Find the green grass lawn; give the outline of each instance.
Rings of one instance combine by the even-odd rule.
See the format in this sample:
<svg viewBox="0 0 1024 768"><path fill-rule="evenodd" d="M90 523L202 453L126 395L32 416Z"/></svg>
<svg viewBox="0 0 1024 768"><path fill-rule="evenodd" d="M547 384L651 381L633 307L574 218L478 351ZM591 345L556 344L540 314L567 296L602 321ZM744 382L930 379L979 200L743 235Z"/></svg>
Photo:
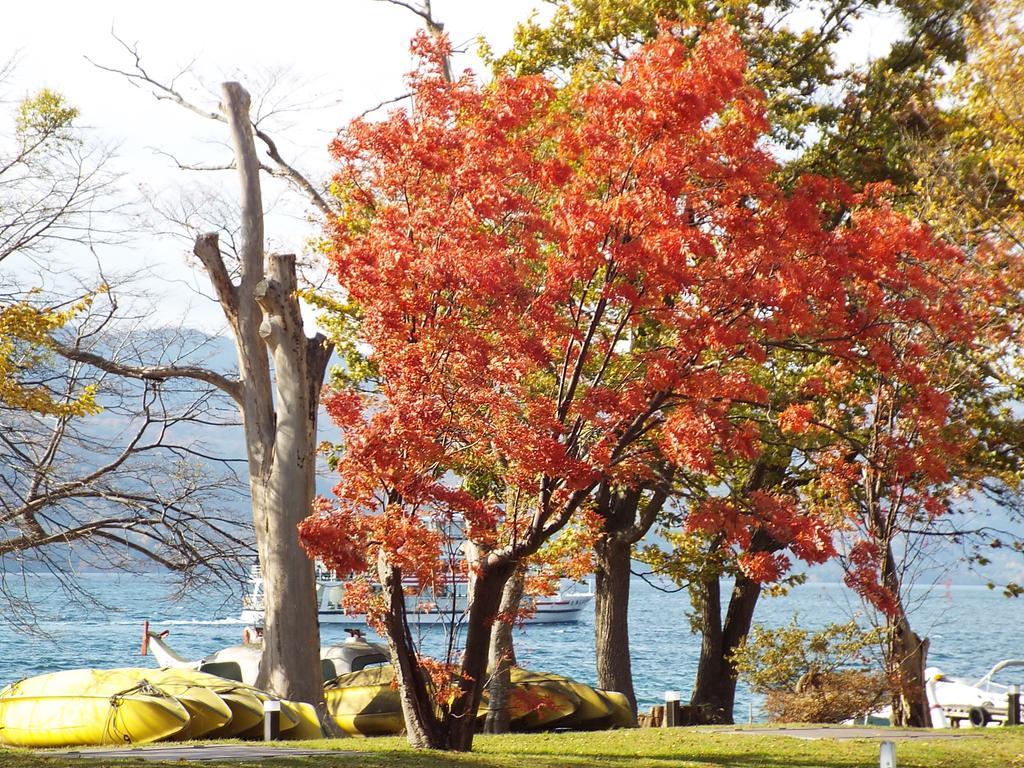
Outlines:
<svg viewBox="0 0 1024 768"><path fill-rule="evenodd" d="M323 750L323 756L262 761L261 765L312 768L432 768L455 765L501 768L567 768L571 766L606 766L610 768L722 768L871 768L878 765L879 746L877 740L814 740L710 732L682 728L624 730L600 732L477 737L473 754L461 755L411 750L403 738L350 739L314 742L283 742L280 746L307 747ZM899 768L1024 768L1024 728L996 729L973 733L959 739L898 741L897 760ZM0 750L0 768L39 768L56 765L97 765L92 761L60 759L18 750ZM131 763L125 765L144 766L183 765L179 763ZM195 765L230 765L204 762Z"/></svg>

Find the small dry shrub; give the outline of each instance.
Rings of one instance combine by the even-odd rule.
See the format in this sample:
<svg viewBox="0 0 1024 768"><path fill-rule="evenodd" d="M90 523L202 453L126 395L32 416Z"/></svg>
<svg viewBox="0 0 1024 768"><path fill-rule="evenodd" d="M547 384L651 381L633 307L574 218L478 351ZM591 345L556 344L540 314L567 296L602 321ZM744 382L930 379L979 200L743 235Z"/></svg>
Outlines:
<svg viewBox="0 0 1024 768"><path fill-rule="evenodd" d="M887 684L884 675L853 669L819 673L810 673L803 676L793 691L774 690L766 692L766 707L771 722L839 723L851 718L861 717L880 707L888 696Z"/></svg>

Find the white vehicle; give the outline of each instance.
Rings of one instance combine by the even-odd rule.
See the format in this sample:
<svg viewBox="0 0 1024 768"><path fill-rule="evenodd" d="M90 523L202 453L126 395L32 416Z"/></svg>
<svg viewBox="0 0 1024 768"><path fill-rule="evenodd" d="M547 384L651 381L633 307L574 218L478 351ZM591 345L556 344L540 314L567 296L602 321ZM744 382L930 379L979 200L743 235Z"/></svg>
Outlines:
<svg viewBox="0 0 1024 768"><path fill-rule="evenodd" d="M976 727L982 727L990 723L1000 723L1006 719L1008 708L1008 689L1010 684L1024 681L1024 659L1006 659L995 664L990 671L976 681L947 677L937 668L926 669L927 688L933 721L944 719L956 728L964 720ZM995 678L1000 673L1003 682L996 682ZM1004 673L1009 669L1014 669L1014 673ZM941 718L936 716L941 709ZM934 722L934 727L943 727Z"/></svg>
<svg viewBox="0 0 1024 768"><path fill-rule="evenodd" d="M406 584L406 602L410 623L422 625L452 625L461 619L466 609L467 578L459 576L422 589L413 581ZM533 607L533 614L524 620L528 624L577 622L594 597L593 589L589 583L562 579L558 593L552 596L524 596L524 606ZM321 624L365 625L365 614L347 611L343 605L345 582L317 565L317 599L319 620ZM256 565L250 576L249 589L243 597L242 623L263 626L263 581Z"/></svg>
<svg viewBox="0 0 1024 768"><path fill-rule="evenodd" d="M1006 659L997 663L983 676L977 680L947 677L939 668L931 667L925 670L926 691L933 728L960 727L963 723L973 727L984 727L990 724L1001 724L1007 719L1008 705L1008 691L1010 684L1019 683L1024 677L1024 659ZM872 713L863 719L863 724L887 725L891 723L891 706ZM997 682L993 679L1003 670L1017 668L1017 673L1012 679L1004 672L1004 682Z"/></svg>

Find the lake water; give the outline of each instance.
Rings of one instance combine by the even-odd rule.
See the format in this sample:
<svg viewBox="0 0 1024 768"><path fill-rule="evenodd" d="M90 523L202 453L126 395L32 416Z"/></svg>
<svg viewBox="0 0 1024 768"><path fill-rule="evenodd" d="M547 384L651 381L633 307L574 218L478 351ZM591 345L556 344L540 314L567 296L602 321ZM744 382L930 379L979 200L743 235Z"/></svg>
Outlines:
<svg viewBox="0 0 1024 768"><path fill-rule="evenodd" d="M0 622L0 683L47 672L80 667L153 666L153 659L138 656L144 619L155 629L170 629L169 644L187 658L199 658L219 648L240 642L243 626L238 617L240 596L200 590L179 601L168 600L172 582L158 574L123 575L85 574L79 578L104 605L85 605L69 599L51 575L29 575L26 582L43 636L20 633ZM929 663L954 676L979 677L999 659L1024 656L1024 604L981 586L941 586L919 595L913 619L918 632L931 638ZM689 631L686 593L667 594L635 578L630 611L631 639L635 685L642 709L662 700L665 689L682 691L684 701L691 690L701 639ZM588 683L594 683L593 614L575 625L532 625L516 632L517 652L522 666L564 674ZM754 621L773 626L788 623L796 613L802 626L813 627L847 620L860 608L847 589L838 584L810 583L795 587L786 598L763 598ZM740 722L752 711L755 720L762 719L758 698L740 687L735 715ZM343 627L327 625L322 629L324 642L341 642L345 636ZM425 650L439 647L444 635L437 629L423 632Z"/></svg>

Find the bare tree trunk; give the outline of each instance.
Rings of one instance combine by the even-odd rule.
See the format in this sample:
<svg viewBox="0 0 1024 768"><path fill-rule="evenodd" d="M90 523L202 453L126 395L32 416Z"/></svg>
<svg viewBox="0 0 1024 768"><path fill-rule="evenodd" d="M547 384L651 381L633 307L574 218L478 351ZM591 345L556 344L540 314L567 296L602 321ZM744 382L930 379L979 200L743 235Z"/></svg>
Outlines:
<svg viewBox="0 0 1024 768"><path fill-rule="evenodd" d="M924 672L926 664L929 640L916 635L901 608L901 614L890 622L890 635L887 647L887 661L891 676L894 680L892 703L892 724L897 726L931 728L931 719L925 684L926 680Z"/></svg>
<svg viewBox="0 0 1024 768"><path fill-rule="evenodd" d="M236 82L222 84L222 110L230 131L241 192L240 241L237 254L239 278L235 283L220 251L217 233L202 234L195 241L194 252L204 266L235 340L239 373L237 379L195 366L126 366L82 350L56 345L61 354L112 373L144 380L161 381L172 378L192 378L212 384L231 396L243 417L255 532L265 588L265 650L258 683L282 697L314 703L327 726L319 660L319 637L313 565L299 544L297 524L311 512L315 480L317 415L320 390L332 348L325 336L306 337L298 301L295 259L293 255L265 255L260 165L254 141L249 94ZM185 106L195 109L168 87L161 88ZM275 375L271 376L271 356Z"/></svg>
<svg viewBox="0 0 1024 768"><path fill-rule="evenodd" d="M629 607L631 564L631 545L613 537L604 537L595 548L595 651L598 688L616 691L626 696L635 715L637 705L633 683L630 652L628 619Z"/></svg>
<svg viewBox="0 0 1024 768"><path fill-rule="evenodd" d="M668 497L668 487L672 480L672 470L666 470L657 488L644 500L645 487L613 489L607 484L602 485L597 496L597 511L603 521L603 535L595 548L595 657L598 687L616 691L626 696L635 716L637 707L633 683L629 642L628 607L629 603L632 547L650 530Z"/></svg>
<svg viewBox="0 0 1024 768"><path fill-rule="evenodd" d="M295 527L311 507L302 505L303 492L289 493L292 483L275 473L264 483L255 479L252 485L254 523L263 534L257 536L264 590L264 647L257 686L289 699L323 705L323 691L319 655L319 633L313 565L295 539Z"/></svg>
<svg viewBox="0 0 1024 768"><path fill-rule="evenodd" d="M306 339L298 301L294 255L280 255L265 259L260 171L249 113L249 96L237 82L223 85L224 106L232 138L242 193L241 220L241 280L237 288L228 282L222 259L208 236L197 240L196 252L208 270L236 338L242 391L241 404L248 452L254 521L265 591L264 653L258 683L283 697L310 702L324 710L319 657L319 637L313 565L300 546L296 524L311 512L315 478L317 399L331 349L324 338ZM268 351L273 359L275 374L272 387Z"/></svg>
<svg viewBox="0 0 1024 768"><path fill-rule="evenodd" d="M488 665L490 676L487 689L488 695L488 710L484 726L484 733L499 734L510 732L510 715L508 699L511 682L511 668L516 665L513 637L515 620L521 605L525 581L525 569L519 568L505 584L500 605L500 618L494 622L491 633Z"/></svg>
<svg viewBox="0 0 1024 768"><path fill-rule="evenodd" d="M752 619L761 591L761 585L739 574L731 594L724 624L721 621L721 605L720 582L715 578L699 585L700 619L703 629L702 644L694 687L690 702L700 722L710 724L733 724L737 675L731 656L743 642L750 630Z"/></svg>

